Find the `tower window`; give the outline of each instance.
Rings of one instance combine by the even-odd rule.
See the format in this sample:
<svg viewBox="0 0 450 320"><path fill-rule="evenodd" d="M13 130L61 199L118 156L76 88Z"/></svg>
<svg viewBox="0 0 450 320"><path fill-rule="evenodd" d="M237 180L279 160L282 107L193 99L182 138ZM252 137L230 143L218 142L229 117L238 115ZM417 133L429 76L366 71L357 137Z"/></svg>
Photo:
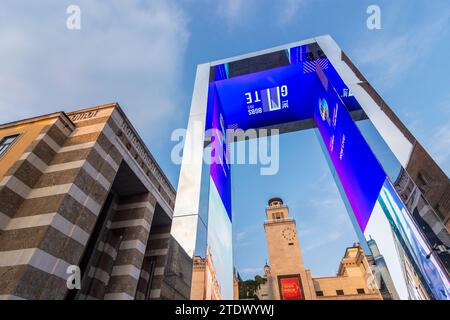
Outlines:
<svg viewBox="0 0 450 320"><path fill-rule="evenodd" d="M321 296L319 297L323 296L324 296L324 295L323 291L316 291L316 296Z"/></svg>
<svg viewBox="0 0 450 320"><path fill-rule="evenodd" d="M339 295L344 295L344 291L342 290L336 290L336 294Z"/></svg>
<svg viewBox="0 0 450 320"><path fill-rule="evenodd" d="M282 219L283 217L283 213L281 212L277 212L273 213L273 219L278 220Z"/></svg>
<svg viewBox="0 0 450 320"><path fill-rule="evenodd" d="M0 142L0 156L1 156L6 153L6 152L13 143L17 138L19 135L17 134L15 135L7 136L1 139Z"/></svg>
<svg viewBox="0 0 450 320"><path fill-rule="evenodd" d="M365 290L362 288L358 288L357 291L358 294L365 294Z"/></svg>

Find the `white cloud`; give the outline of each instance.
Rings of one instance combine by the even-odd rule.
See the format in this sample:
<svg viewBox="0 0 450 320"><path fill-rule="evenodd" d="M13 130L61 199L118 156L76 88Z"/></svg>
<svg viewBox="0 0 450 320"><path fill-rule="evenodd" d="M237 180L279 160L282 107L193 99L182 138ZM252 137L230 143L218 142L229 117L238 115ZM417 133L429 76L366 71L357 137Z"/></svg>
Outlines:
<svg viewBox="0 0 450 320"><path fill-rule="evenodd" d="M223 18L229 27L236 24L240 21L245 21L245 17L252 14L251 10L253 1L251 0L227 0L225 1L218 1L217 9L217 13L219 17Z"/></svg>
<svg viewBox="0 0 450 320"><path fill-rule="evenodd" d="M307 1L308 0L286 0L278 3L280 10L278 21L279 21L279 25L284 26L288 24L300 16L301 16L300 9L303 8Z"/></svg>
<svg viewBox="0 0 450 320"><path fill-rule="evenodd" d="M437 18L432 21L427 21L410 26L407 32L397 36L392 36L392 34L387 34L378 38L378 41L373 41L373 38L365 38L369 40L361 42L351 55L358 58L357 63L368 67L377 75L374 77L378 82L389 86L396 79L401 76L408 70L413 67L421 58L428 57L433 44L441 38L443 32L447 30L450 17L450 12L447 11Z"/></svg>
<svg viewBox="0 0 450 320"><path fill-rule="evenodd" d="M260 231L262 223L258 224L255 224L247 227L243 230L236 233L236 241L240 242L244 240L248 240L249 237L256 232Z"/></svg>
<svg viewBox="0 0 450 320"><path fill-rule="evenodd" d="M184 55L189 37L187 17L182 9L172 1L152 1L147 4L137 1L76 1L81 9L81 30L71 31L66 28L66 9L70 1L49 1L29 2L25 8L22 2L8 1L0 3L0 37L2 41L0 53L0 111L2 115L0 123L60 110L69 111L75 109L115 101L119 102L141 133L158 134L161 123L177 115L178 92Z"/></svg>
<svg viewBox="0 0 450 320"><path fill-rule="evenodd" d="M304 7L308 0L280 0L264 6L259 6L260 2L253 0L226 0L218 2L216 10L219 17L224 20L229 28L233 27L237 25L242 25L248 23L259 16L263 10L270 12L273 17L267 21L267 23L278 26L284 27L300 16L300 9Z"/></svg>
<svg viewBox="0 0 450 320"><path fill-rule="evenodd" d="M307 246L305 246L302 250L304 253L309 251L316 250L321 247L325 246L329 246L330 243L339 239L345 234L346 230L342 230L336 226L334 227L336 228L327 233L323 236L319 238L315 238L318 240Z"/></svg>

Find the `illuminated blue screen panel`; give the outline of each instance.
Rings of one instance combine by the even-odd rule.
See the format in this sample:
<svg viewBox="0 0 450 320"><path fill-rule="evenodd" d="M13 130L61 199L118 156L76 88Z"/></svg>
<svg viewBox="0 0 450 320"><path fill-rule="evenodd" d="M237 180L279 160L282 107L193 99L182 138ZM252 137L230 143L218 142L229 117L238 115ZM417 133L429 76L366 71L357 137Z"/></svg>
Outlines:
<svg viewBox="0 0 450 320"><path fill-rule="evenodd" d="M366 238L375 237L375 241L379 242L384 240L376 238L380 233L379 228L371 228L367 231L367 225L381 215L387 218L397 240L402 247L408 259L414 266L415 270L426 286L430 296L442 300L450 299L450 287L448 278L445 271L434 256L426 257L431 250L424 236L417 227L386 174L357 127L335 89L323 77L321 82L316 81L318 90L314 113L314 118L326 149L337 174L360 227ZM396 243L391 242L389 246L391 250L395 250ZM326 86L324 90L322 83ZM381 230L382 234L386 230Z"/></svg>
<svg viewBox="0 0 450 320"><path fill-rule="evenodd" d="M230 236L232 219L230 166L228 161L226 129L243 129L258 128L304 120L311 120L315 124L338 177L359 227L366 237L374 236L382 251L396 283L404 283L404 275L401 269L401 259L395 249L398 244L423 282L429 295L438 299L450 299L450 288L448 276L433 254L427 257L431 249L400 199L388 177L351 117L350 112L360 110L360 106L329 61L320 51L312 52L309 46L300 46L286 51L288 64L280 67L238 76L230 76L230 67L226 64L214 67L215 78L209 86L206 129L213 129L211 158L215 159L210 167L211 191L214 208L210 208L209 217L222 222ZM220 239L208 235L209 246L223 250L228 250ZM226 272L228 278L232 275L229 267ZM380 227L385 222L387 229Z"/></svg>

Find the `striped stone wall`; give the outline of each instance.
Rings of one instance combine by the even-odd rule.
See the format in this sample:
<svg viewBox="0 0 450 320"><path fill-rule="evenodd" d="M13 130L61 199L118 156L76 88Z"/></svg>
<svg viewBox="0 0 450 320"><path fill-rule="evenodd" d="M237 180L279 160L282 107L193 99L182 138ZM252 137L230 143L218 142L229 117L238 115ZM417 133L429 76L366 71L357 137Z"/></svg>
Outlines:
<svg viewBox="0 0 450 320"><path fill-rule="evenodd" d="M139 279L141 274L147 242L149 235L156 202L155 198L149 193L146 194L130 197L120 201L115 211L113 219L108 229L115 230L121 235L121 242L117 252L117 256L114 262L111 274L111 278L106 289L105 299L122 299L131 300L135 298Z"/></svg>
<svg viewBox="0 0 450 320"><path fill-rule="evenodd" d="M66 272L68 265L78 265L122 161L136 162L119 137L123 136L120 126L121 117L116 106L97 110L94 117L74 117L75 122L70 121L63 112L43 129L36 139L0 180L0 299L64 299L68 292L66 281L68 276ZM152 186L150 193L118 199L104 236L97 244L96 250L100 255L98 263L87 270L88 276L94 279L88 291L80 297L103 299L131 299L135 298L148 241L156 201L167 201L171 199L154 191L158 188L146 177L148 186ZM137 163L129 163L133 167L137 167Z"/></svg>
<svg viewBox="0 0 450 320"><path fill-rule="evenodd" d="M47 239L48 235L55 237L55 241L64 238L64 243L75 246L68 230L74 226L58 209L70 186L66 184L60 184L48 185L48 175L54 176L57 171L53 161L75 129L66 118L60 116L51 122L30 145L26 151L7 172L0 182L0 195L2 222L0 234L0 297L5 298L53 298L46 295L45 287L50 283L55 289L55 294L61 293L62 284L65 288L65 269L69 263L54 244ZM78 232L78 241L82 237L82 233Z"/></svg>
<svg viewBox="0 0 450 320"><path fill-rule="evenodd" d="M160 227L152 228L148 242L146 253L146 260L154 260L154 267L152 277L152 283L148 295L150 299L160 299L162 283L163 281L169 246L170 230L170 226L162 226ZM142 294L146 292L143 289L148 287L148 279L143 279L140 289Z"/></svg>

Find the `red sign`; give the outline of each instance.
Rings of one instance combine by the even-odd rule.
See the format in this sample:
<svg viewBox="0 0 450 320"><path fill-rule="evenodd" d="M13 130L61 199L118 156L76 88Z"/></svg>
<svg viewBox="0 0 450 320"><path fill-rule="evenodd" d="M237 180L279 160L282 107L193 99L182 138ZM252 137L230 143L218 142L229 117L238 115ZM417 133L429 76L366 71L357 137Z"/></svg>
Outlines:
<svg viewBox="0 0 450 320"><path fill-rule="evenodd" d="M283 301L284 300L294 300L303 299L303 294L300 283L299 279L296 275L295 277L284 277L279 279L280 283L280 288Z"/></svg>

